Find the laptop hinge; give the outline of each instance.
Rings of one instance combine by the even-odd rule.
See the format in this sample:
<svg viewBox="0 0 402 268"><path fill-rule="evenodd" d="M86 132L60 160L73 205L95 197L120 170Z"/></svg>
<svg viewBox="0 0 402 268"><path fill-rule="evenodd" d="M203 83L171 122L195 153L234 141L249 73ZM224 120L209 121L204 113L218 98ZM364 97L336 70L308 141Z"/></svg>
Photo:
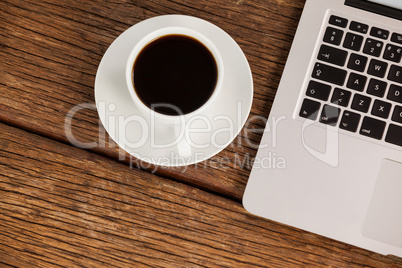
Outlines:
<svg viewBox="0 0 402 268"><path fill-rule="evenodd" d="M395 19L402 20L402 11L397 9L386 6L379 4L362 0L345 0L345 5L361 9L378 14L390 17Z"/></svg>

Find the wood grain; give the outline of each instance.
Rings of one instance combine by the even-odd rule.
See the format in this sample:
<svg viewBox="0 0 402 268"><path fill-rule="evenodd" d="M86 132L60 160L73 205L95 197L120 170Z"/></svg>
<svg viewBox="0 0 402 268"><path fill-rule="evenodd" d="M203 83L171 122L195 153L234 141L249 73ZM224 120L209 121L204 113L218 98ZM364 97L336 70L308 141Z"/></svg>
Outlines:
<svg viewBox="0 0 402 268"><path fill-rule="evenodd" d="M101 156L5 125L0 124L0 212L0 267L219 267L402 267L398 262L386 257L256 217L246 213L239 203L136 169Z"/></svg>
<svg viewBox="0 0 402 268"><path fill-rule="evenodd" d="M93 85L98 64L107 48L117 36L132 25L150 17L166 14L183 14L195 16L205 19L219 26L233 37L244 51L250 64L254 79L255 91L252 111L246 126L230 146L215 157L199 164L183 168L164 168L151 166L125 155L120 161L133 166L156 173L161 176L184 182L237 200L241 199L250 170L265 124L303 6L305 0L201 0L197 1L181 0L168 1L164 0L111 1L57 0L2 0L0 4L0 99L0 121L65 143L69 143L64 130L65 119L68 112L78 104L94 103ZM97 113L94 109L83 109L75 115L72 124L72 133L81 142L94 142L98 144L90 151L115 159L119 159L119 150L116 144L109 139L99 121Z"/></svg>

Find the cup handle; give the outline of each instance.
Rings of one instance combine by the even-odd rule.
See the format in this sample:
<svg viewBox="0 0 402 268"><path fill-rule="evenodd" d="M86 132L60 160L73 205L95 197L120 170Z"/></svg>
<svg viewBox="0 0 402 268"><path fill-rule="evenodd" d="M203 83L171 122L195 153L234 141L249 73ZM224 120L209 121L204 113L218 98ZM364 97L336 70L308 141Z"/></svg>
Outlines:
<svg viewBox="0 0 402 268"><path fill-rule="evenodd" d="M176 124L173 126L175 135L177 138L178 139L177 144L177 150L178 156L183 157L188 157L192 155L192 150L191 146L186 140L185 132L185 128L183 129L181 128L185 127L181 125L183 124Z"/></svg>

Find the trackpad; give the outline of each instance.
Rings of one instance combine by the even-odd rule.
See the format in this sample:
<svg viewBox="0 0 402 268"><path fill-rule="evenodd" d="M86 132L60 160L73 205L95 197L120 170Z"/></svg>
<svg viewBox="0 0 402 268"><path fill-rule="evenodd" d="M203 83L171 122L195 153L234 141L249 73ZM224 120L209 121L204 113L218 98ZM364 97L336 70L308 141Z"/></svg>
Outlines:
<svg viewBox="0 0 402 268"><path fill-rule="evenodd" d="M367 215L364 223L362 232L365 237L374 239L398 247L402 247L402 163L400 163L386 159L384 159L380 169Z"/></svg>

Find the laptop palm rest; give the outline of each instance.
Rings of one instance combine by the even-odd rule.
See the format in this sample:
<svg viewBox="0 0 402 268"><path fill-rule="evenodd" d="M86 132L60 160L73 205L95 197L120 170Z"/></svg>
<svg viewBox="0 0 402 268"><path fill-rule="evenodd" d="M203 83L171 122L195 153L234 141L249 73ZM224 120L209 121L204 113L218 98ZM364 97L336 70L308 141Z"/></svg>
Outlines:
<svg viewBox="0 0 402 268"><path fill-rule="evenodd" d="M362 233L365 237L372 239L402 248L402 163L396 162L388 159L384 159L379 172L369 207L363 226Z"/></svg>

